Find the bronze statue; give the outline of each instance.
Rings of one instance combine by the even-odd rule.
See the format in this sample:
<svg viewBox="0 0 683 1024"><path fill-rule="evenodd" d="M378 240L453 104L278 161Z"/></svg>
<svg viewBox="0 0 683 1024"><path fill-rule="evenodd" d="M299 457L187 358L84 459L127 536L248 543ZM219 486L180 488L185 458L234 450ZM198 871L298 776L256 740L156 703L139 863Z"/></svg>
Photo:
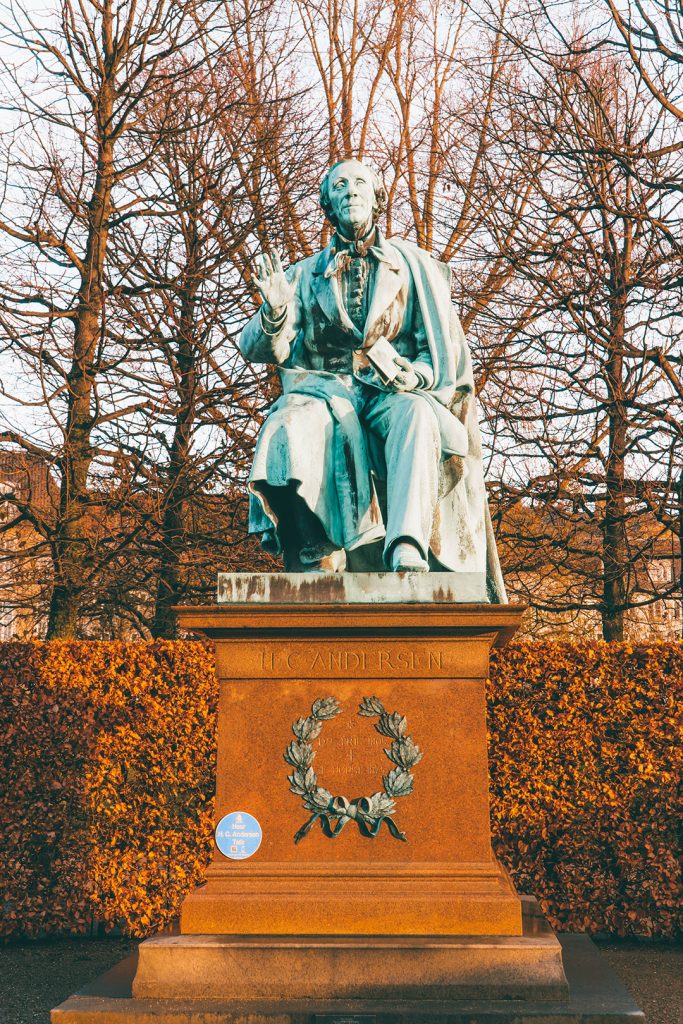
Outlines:
<svg viewBox="0 0 683 1024"><path fill-rule="evenodd" d="M283 553L286 568L293 571L329 570L453 571L481 576L483 600L505 600L484 488L471 361L459 320L451 302L449 268L410 242L384 238L377 222L386 205L386 194L376 173L361 162L345 159L327 172L320 189L321 205L336 231L326 249L284 270L276 252L259 258L255 279L264 301L241 335L240 348L249 360L278 364L284 393L273 405L259 435L251 475L250 529L261 534L265 548Z"/></svg>

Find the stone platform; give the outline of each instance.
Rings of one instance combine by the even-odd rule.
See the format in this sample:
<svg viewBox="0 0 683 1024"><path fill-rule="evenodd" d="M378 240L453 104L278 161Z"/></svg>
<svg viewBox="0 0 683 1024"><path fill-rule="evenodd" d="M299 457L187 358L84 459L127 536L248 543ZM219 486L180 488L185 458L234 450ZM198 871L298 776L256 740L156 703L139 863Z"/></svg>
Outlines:
<svg viewBox="0 0 683 1024"><path fill-rule="evenodd" d="M559 937L569 989L566 1001L548 1002L513 1000L397 1000L386 997L381 1000L319 1000L297 1001L278 999L239 1002L233 999L140 999L132 997L131 985L136 969L136 955L128 958L52 1011L51 1024L645 1024L644 1016L590 940L586 936L568 935Z"/></svg>
<svg viewBox="0 0 683 1024"><path fill-rule="evenodd" d="M335 998L361 1001L386 999L420 1003L428 992L430 1000L486 999L560 1003L567 999L568 987L563 968L560 944L533 901L527 904L531 912L524 915L524 935L516 937L398 936L255 936L183 935L161 936L144 941L138 949L138 965L132 988L134 998L219 999L246 1000L324 1000L334 993Z"/></svg>
<svg viewBox="0 0 683 1024"><path fill-rule="evenodd" d="M257 603L262 604L371 604L413 604L417 603L458 604L469 603L480 604L487 601L485 573L444 572L418 573L410 572L398 573L392 572L370 573L365 572L319 573L218 573L217 599L219 604Z"/></svg>

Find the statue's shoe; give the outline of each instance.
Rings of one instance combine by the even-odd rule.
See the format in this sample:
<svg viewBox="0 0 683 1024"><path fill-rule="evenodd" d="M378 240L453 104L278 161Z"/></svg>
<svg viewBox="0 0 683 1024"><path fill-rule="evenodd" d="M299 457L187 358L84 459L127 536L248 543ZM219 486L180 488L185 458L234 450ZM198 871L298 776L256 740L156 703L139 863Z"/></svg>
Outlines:
<svg viewBox="0 0 683 1024"><path fill-rule="evenodd" d="M346 567L346 552L342 549L329 550L329 546L317 546L309 545L300 552L299 559L305 571L316 572L339 573L344 571Z"/></svg>
<svg viewBox="0 0 683 1024"><path fill-rule="evenodd" d="M346 567L346 552L342 548L331 552L322 558L319 563L321 571L325 572L340 573L345 571Z"/></svg>
<svg viewBox="0 0 683 1024"><path fill-rule="evenodd" d="M407 542L399 542L394 546L391 556L391 569L395 572L429 572L429 567L428 562L423 558L419 550L414 544Z"/></svg>
<svg viewBox="0 0 683 1024"><path fill-rule="evenodd" d="M322 543L310 543L304 546L299 553L299 558L303 565L317 566L320 562L330 552L329 544Z"/></svg>

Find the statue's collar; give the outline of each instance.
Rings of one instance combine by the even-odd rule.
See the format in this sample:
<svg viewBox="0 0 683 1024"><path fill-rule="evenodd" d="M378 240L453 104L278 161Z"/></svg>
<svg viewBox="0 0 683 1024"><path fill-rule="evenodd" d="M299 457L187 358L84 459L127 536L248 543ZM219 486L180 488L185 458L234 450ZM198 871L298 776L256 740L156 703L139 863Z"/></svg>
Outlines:
<svg viewBox="0 0 683 1024"><path fill-rule="evenodd" d="M387 264L389 268L395 271L400 271L400 266L396 251L388 240L384 238L379 227L375 226L373 231L366 237L370 244L366 252L371 254L380 262ZM324 275L329 265L335 258L337 253L341 251L351 251L351 246L358 243L351 243L336 233L325 248L319 254L313 272L317 275Z"/></svg>
<svg viewBox="0 0 683 1024"><path fill-rule="evenodd" d="M332 244L337 252L345 250L349 252L352 256L357 256L362 257L366 256L376 242L378 233L378 227L373 224L365 235L361 238L348 239L338 229L332 240Z"/></svg>

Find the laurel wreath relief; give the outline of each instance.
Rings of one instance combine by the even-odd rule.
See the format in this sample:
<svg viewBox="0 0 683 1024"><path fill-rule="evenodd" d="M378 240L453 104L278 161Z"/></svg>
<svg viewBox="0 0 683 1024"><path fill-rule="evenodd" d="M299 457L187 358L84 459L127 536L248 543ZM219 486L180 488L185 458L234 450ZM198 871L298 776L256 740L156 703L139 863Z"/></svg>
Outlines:
<svg viewBox="0 0 683 1024"><path fill-rule="evenodd" d="M407 719L397 712L389 714L378 697L364 697L359 705L358 715L362 717L376 717L375 730L392 741L390 747L383 750L394 766L383 778L383 790L370 796L351 799L341 795L336 796L318 784L317 776L311 765L316 755L311 742L320 736L324 722L332 719L341 713L341 706L332 696L315 700L309 716L298 719L291 727L296 740L291 741L284 754L284 760L295 770L288 777L291 793L301 797L305 808L311 812L311 816L293 837L296 844L307 835L318 819L324 834L330 838L335 838L349 821L355 820L362 835L368 838L376 838L384 821L392 837L407 842L407 836L398 829L393 819L396 798L410 794L413 788L413 777L411 770L422 758L422 753L407 733Z"/></svg>

